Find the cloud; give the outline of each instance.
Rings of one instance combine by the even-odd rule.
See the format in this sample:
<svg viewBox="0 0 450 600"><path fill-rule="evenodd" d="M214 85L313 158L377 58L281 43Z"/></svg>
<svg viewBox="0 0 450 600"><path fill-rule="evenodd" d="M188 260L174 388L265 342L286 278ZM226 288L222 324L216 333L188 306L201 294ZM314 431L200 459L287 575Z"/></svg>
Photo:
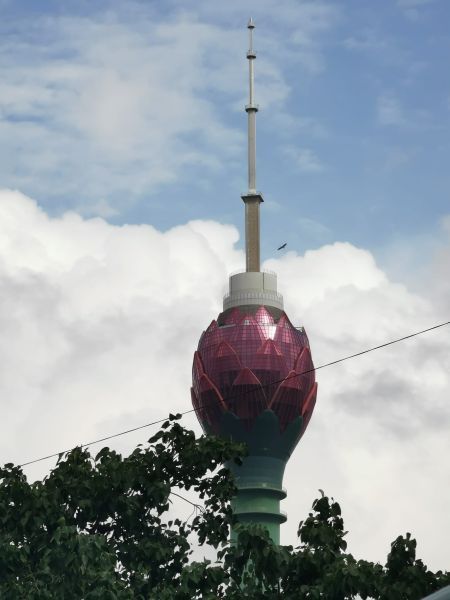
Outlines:
<svg viewBox="0 0 450 600"><path fill-rule="evenodd" d="M99 218L83 218L71 211L55 219L44 212L33 200L16 191L0 191L0 402L3 415L0 448L4 461L21 462L164 417L170 411L189 410L190 363L201 332L219 312L229 273L244 264L243 252L234 249L238 237L236 228L211 221L193 221L162 232L149 225L114 226ZM449 526L450 489L445 485L449 444L449 335L445 329L318 371L319 399L310 427L289 464L285 482L290 526L283 528L283 542L292 544L297 523L306 513L320 486L342 502L347 528L351 531L350 550L360 557L383 560L393 538L407 529L419 538L419 553L434 568L445 568L450 558L446 536ZM279 273L279 289L285 295L286 309L293 323L307 328L317 366L447 319L450 287L419 286L416 292L390 279L368 251L340 241L300 255L290 252L264 265ZM449 238L431 267L434 278L447 281ZM109 442L125 452L149 438L151 429ZM52 461L28 469L31 476L42 475ZM182 422L199 430L191 413Z"/></svg>
<svg viewBox="0 0 450 600"><path fill-rule="evenodd" d="M189 7L195 6L195 11L204 18L209 19L213 18L222 22L235 23L236 19L245 19L244 15L253 14L257 28L261 27L264 32L263 36L259 37L258 46L266 52L270 49L270 54L275 53L287 64L294 62L299 65L310 74L315 74L323 70L325 61L322 50L323 39L331 32L341 19L341 10L333 3L320 0L313 1L307 0L300 2L293 0L286 0L283 4L283 11L275 0L250 0L246 3L244 12L240 0L231 0L221 7L204 0L196 3L188 2ZM282 35L277 35L278 30L285 31Z"/></svg>
<svg viewBox="0 0 450 600"><path fill-rule="evenodd" d="M397 6L402 10L406 17L412 20L417 20L420 16L422 7L428 6L435 2L435 0L397 0Z"/></svg>
<svg viewBox="0 0 450 600"><path fill-rule="evenodd" d="M99 219L84 220L74 213L68 213L59 219L51 219L30 200L16 192L2 192L0 205L1 235L2 338L0 352L2 358L1 391L5 421L11 426L2 439L2 455L14 453L14 461L22 461L34 454L80 442L82 438L92 438L114 418L118 429L126 415L144 412L147 419L166 414L168 405L186 407L185 388L189 386L190 366L177 350L170 359L170 348L192 348L195 344L205 312L217 312L228 274L228 262L237 267L242 256L231 247L237 236L234 228L206 222L193 222L162 233L149 226L114 227ZM28 433L22 445L14 441L21 427ZM215 237L215 250L209 247L210 240ZM164 357L166 367L159 369L159 362ZM174 326L166 329L170 319Z"/></svg>
<svg viewBox="0 0 450 600"><path fill-rule="evenodd" d="M385 152L383 168L386 172L391 172L402 168L411 163L416 157L418 153L418 149L414 148L390 147L391 148L386 148Z"/></svg>
<svg viewBox="0 0 450 600"><path fill-rule="evenodd" d="M316 220L305 217L300 217L297 221L302 233L302 236L306 235L316 241L325 242L323 241L328 241L332 233L329 227L320 222Z"/></svg>
<svg viewBox="0 0 450 600"><path fill-rule="evenodd" d="M392 44L390 40L384 36L383 38L380 33L374 29L367 28L355 35L351 35L344 39L343 44L344 47L350 50L362 51L366 51L371 53L392 52Z"/></svg>
<svg viewBox="0 0 450 600"><path fill-rule="evenodd" d="M377 106L378 120L381 125L387 125L402 126L407 123L403 107L398 99L393 94L385 93L378 98Z"/></svg>
<svg viewBox="0 0 450 600"><path fill-rule="evenodd" d="M363 53L377 65L385 67L401 69L403 71L410 68L411 58L405 50L404 46L400 42L399 38L388 33L385 28L376 27L372 24L370 27L357 28L356 32L346 37L342 43L343 47L350 52Z"/></svg>
<svg viewBox="0 0 450 600"><path fill-rule="evenodd" d="M48 39L48 48L37 45L32 33L24 32L21 47L28 60L22 65L17 41L4 38L4 43L12 47L3 61L0 132L2 139L9 140L9 148L3 147L4 173L18 173L16 184L39 174L43 175L43 185L49 186L49 178L55 181L56 192L75 195L80 180L85 181L84 194L89 198L107 197L114 190L132 189L135 196L174 180L187 164L217 169L221 161L210 162L209 145L217 145L223 158L234 154L243 140L243 135L219 120L211 102L197 97L197 93L209 86L215 89L226 86L230 73L223 73L220 82L207 77L212 67L203 63L213 45L222 61L229 61L221 50L233 40L233 32L226 35L217 27L179 19L169 24L151 23L145 32L114 19L63 18L37 19ZM186 135L196 142L186 145Z"/></svg>
<svg viewBox="0 0 450 600"><path fill-rule="evenodd" d="M373 63L366 75L370 76L373 84L380 84L374 77L374 67L389 68L396 68L401 76L396 82L409 85L416 83L419 77L423 75L424 71L430 67L430 63L422 58L413 60L399 36L388 32L386 27L372 26L357 29L356 33L353 33L345 38L342 43L343 47L349 51L359 54L364 53Z"/></svg>
<svg viewBox="0 0 450 600"><path fill-rule="evenodd" d="M438 533L441 518L449 525L449 517L441 513L432 518L427 508L436 498L441 510L450 499L450 487L437 483L445 480L446 461L441 458L450 450L446 432L450 423L450 410L448 405L450 344L447 329L443 329L319 371L319 398L314 420L288 468L286 509L294 526L292 514L306 514L310 495L306 489L326 489L341 500L349 533L350 552L381 561L388 548L387 539L393 540L399 532L412 531L419 541L419 553L427 562L444 569L448 558L443 539ZM285 294L287 312L294 323L306 326L317 366L377 345L448 319L449 286L432 292L416 281L420 294L390 280L376 264L370 253L346 243L335 243L307 253L302 257L289 252L280 261L268 261L267 267L278 271L280 288ZM447 237L447 258L434 267L434 277L443 283L449 248ZM371 540L370 545L362 540L363 530Z"/></svg>
<svg viewBox="0 0 450 600"><path fill-rule="evenodd" d="M245 103L246 78L244 21L236 26L242 11L242 4L230 3L223 12L205 2L173 4L164 12L141 2L129 2L126 7L111 3L106 11L92 10L88 17L64 12L59 16L45 14L14 20L15 34L3 24L0 39L0 175L5 186L32 191L35 195L48 198L50 189L53 200L68 206L81 206L86 213L107 216L97 202L100 197L118 212L180 179L194 183L227 168L245 144L245 135L235 127L234 111ZM256 44L265 57L258 64L257 99L266 109L275 103L281 118L290 116L284 104L291 91L284 70L294 63L303 70L315 71L322 62L320 39L336 23L337 11L326 2L288 2L282 12L273 1L254 4L262 24L273 19L288 30L288 40L279 28L267 28ZM235 17L231 27L229 20L234 13Z"/></svg>
<svg viewBox="0 0 450 600"><path fill-rule="evenodd" d="M318 50L316 41L319 36L336 24L339 19L339 13L336 7L329 4L321 3L305 2L300 17L299 24L292 36L292 40L298 47L301 59L310 72L315 73L321 72L324 68L324 61L322 55Z"/></svg>
<svg viewBox="0 0 450 600"><path fill-rule="evenodd" d="M431 125L431 114L427 109L406 107L396 95L390 92L386 92L379 95L376 106L378 123L384 126L389 126L412 130L419 130L430 129Z"/></svg>
<svg viewBox="0 0 450 600"><path fill-rule="evenodd" d="M266 210L271 213L275 213L279 212L282 208L281 204L275 200L270 199L266 199L264 205Z"/></svg>
<svg viewBox="0 0 450 600"><path fill-rule="evenodd" d="M312 117L301 117L295 116L283 111L279 112L277 111L271 116L269 125L273 130L276 133L285 137L294 137L300 134L303 136L307 135L315 139L323 140L329 138L329 132L322 122Z"/></svg>
<svg viewBox="0 0 450 600"><path fill-rule="evenodd" d="M9 50L3 53L0 111L0 137L5 141L1 148L4 179L22 187L32 179L41 179L41 185L53 188L55 195L67 195L83 203L92 200L94 209L97 197L109 198L116 191L115 202L120 206L119 196L128 191L127 200L157 189L168 182L174 182L185 167L217 170L221 168L221 160L234 155L245 137L215 111L212 100L207 100L208 91L230 89L237 94L240 60L224 51L230 47L237 32L226 32L218 26L181 18L151 21L151 14L144 13L140 24L121 21L118 15L83 17L38 18L31 31L24 31L19 45L15 38L2 37ZM33 33L37 26L48 39L46 46L39 46ZM212 46L215 50L215 66L208 59ZM210 153L210 145L221 150Z"/></svg>
<svg viewBox="0 0 450 600"><path fill-rule="evenodd" d="M76 210L79 214L86 216L98 216L107 219L118 215L119 211L114 207L105 199L101 199L97 202L92 202L84 206L82 205L77 207Z"/></svg>
<svg viewBox="0 0 450 600"><path fill-rule="evenodd" d="M412 8L416 8L422 6L429 5L436 0L397 0L397 5L401 8L409 9Z"/></svg>
<svg viewBox="0 0 450 600"><path fill-rule="evenodd" d="M300 148L292 146L285 147L285 154L292 159L299 170L304 173L317 173L324 170L324 166L314 151L308 148Z"/></svg>

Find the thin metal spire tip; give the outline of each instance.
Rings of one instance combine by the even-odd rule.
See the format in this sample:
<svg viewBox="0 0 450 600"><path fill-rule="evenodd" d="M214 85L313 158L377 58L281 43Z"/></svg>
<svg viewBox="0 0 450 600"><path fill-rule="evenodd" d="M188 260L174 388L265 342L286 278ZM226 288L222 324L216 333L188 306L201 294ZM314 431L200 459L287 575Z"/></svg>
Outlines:
<svg viewBox="0 0 450 600"><path fill-rule="evenodd" d="M245 107L248 117L248 192L242 198L245 204L246 255L246 272L260 272L260 226L259 205L263 200L262 196L256 189L256 114L258 111L258 106L254 100L254 61L256 58L256 52L253 47L253 30L255 27L252 17L248 23L249 49L247 52L247 56L249 68L249 102Z"/></svg>

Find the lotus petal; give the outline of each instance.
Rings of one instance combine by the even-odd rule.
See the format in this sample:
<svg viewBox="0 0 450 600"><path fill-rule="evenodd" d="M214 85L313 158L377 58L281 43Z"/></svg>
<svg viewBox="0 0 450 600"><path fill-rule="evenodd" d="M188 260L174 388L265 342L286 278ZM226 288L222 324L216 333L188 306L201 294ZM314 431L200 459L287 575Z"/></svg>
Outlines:
<svg viewBox="0 0 450 600"><path fill-rule="evenodd" d="M206 330L208 333L216 329L217 329L218 325L217 320L213 319L210 324Z"/></svg>
<svg viewBox="0 0 450 600"><path fill-rule="evenodd" d="M199 397L199 407L202 412L204 420L209 424L214 431L218 431L221 416L226 410L226 406L218 389L206 374L203 374L199 381L199 388L200 392Z"/></svg>
<svg viewBox="0 0 450 600"><path fill-rule="evenodd" d="M265 391L266 397L270 400L279 384L280 380L287 376L288 370L285 359L277 345L272 339L266 339L252 358L250 365L251 368L260 381Z"/></svg>
<svg viewBox="0 0 450 600"><path fill-rule="evenodd" d="M213 367L210 373L211 378L219 388L223 397L227 396L232 385L242 367L242 365L236 352L229 343L222 341L217 348L214 356Z"/></svg>
<svg viewBox="0 0 450 600"><path fill-rule="evenodd" d="M214 369L214 357L218 346L223 340L222 328L216 327L206 331L199 345L199 350L201 354L205 371L208 375Z"/></svg>
<svg viewBox="0 0 450 600"><path fill-rule="evenodd" d="M246 427L250 428L252 420L261 413L267 406L266 396L259 380L251 370L247 368L243 368L236 378L231 389L229 398L227 400L227 404L230 411L243 420Z"/></svg>
<svg viewBox="0 0 450 600"><path fill-rule="evenodd" d="M199 389L198 385L201 377L205 372L203 362L199 351L194 352L193 369L193 384L196 394L199 394Z"/></svg>
<svg viewBox="0 0 450 600"><path fill-rule="evenodd" d="M303 420L302 433L303 434L307 427L312 415L315 406L317 394L317 388L318 386L316 382L312 388L308 396L303 404L302 411Z"/></svg>
<svg viewBox="0 0 450 600"><path fill-rule="evenodd" d="M302 390L306 393L310 390L313 385L315 380L315 376L314 365L312 361L311 354L309 348L303 348L298 355L295 363L294 368L295 372L299 374L301 383Z"/></svg>
<svg viewBox="0 0 450 600"><path fill-rule="evenodd" d="M195 372L199 374L199 376L203 374L204 372L204 367L200 352L199 351L195 351L194 356L194 360L193 364L194 372Z"/></svg>
<svg viewBox="0 0 450 600"><path fill-rule="evenodd" d="M224 324L227 325L234 325L238 324L242 316L242 315L241 311L237 308L233 308L226 316L224 320Z"/></svg>
<svg viewBox="0 0 450 600"><path fill-rule="evenodd" d="M262 329L252 315L244 315L239 324L232 333L230 341L234 349L237 353L241 361L244 366L249 366L252 358L265 339Z"/></svg>
<svg viewBox="0 0 450 600"><path fill-rule="evenodd" d="M282 432L290 422L300 415L302 399L298 377L295 371L291 371L279 386L270 402L269 409L273 410L279 417Z"/></svg>
<svg viewBox="0 0 450 600"><path fill-rule="evenodd" d="M271 339L266 339L262 345L257 351L257 355L261 357L282 357L282 353L275 342Z"/></svg>
<svg viewBox="0 0 450 600"><path fill-rule="evenodd" d="M193 407L196 413L198 419L203 426L204 420L204 414L202 409L198 398L192 386L191 388L191 398Z"/></svg>
<svg viewBox="0 0 450 600"><path fill-rule="evenodd" d="M278 321L274 337L274 341L275 341L285 357L289 369L293 369L295 360L299 351L300 347L297 341L296 331L285 314L283 314Z"/></svg>
<svg viewBox="0 0 450 600"><path fill-rule="evenodd" d="M259 324L264 325L274 325L274 319L265 306L260 306L257 310L255 314L255 319Z"/></svg>
<svg viewBox="0 0 450 600"><path fill-rule="evenodd" d="M233 368L241 365L238 355L230 344L224 341L222 341L217 348L215 355L216 359L221 362L226 360Z"/></svg>

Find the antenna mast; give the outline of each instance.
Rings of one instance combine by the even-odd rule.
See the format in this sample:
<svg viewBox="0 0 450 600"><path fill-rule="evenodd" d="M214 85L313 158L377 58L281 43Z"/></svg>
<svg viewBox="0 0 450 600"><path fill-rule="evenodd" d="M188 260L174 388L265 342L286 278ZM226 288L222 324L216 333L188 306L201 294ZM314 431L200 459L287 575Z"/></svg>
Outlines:
<svg viewBox="0 0 450 600"><path fill-rule="evenodd" d="M253 48L253 30L255 26L251 17L248 23L249 37L249 49L247 53L247 58L249 62L249 103L245 107L248 117L248 192L242 198L245 204L245 225L246 247L246 272L260 272L260 221L259 206L263 199L261 193L256 191L256 114L258 111L258 105L254 103L254 66L253 62L256 58L256 53Z"/></svg>

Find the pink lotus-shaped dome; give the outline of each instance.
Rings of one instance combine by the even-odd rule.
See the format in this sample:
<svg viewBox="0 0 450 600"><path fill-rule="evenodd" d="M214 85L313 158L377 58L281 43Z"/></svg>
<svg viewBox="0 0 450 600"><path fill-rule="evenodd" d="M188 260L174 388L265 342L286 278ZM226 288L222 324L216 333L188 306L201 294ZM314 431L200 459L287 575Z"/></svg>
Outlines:
<svg viewBox="0 0 450 600"><path fill-rule="evenodd" d="M219 323L214 320L200 338L198 349L194 354L193 371L192 402L200 422L207 433L219 434L221 418L225 412L231 412L243 422L247 430L251 429L253 422L264 410L269 409L277 415L282 432L298 415L303 417L302 435L310 419L315 404L317 389L308 339L303 329L296 329L283 311L277 320L263 305L255 311L248 307L231 309L219 317Z"/></svg>

